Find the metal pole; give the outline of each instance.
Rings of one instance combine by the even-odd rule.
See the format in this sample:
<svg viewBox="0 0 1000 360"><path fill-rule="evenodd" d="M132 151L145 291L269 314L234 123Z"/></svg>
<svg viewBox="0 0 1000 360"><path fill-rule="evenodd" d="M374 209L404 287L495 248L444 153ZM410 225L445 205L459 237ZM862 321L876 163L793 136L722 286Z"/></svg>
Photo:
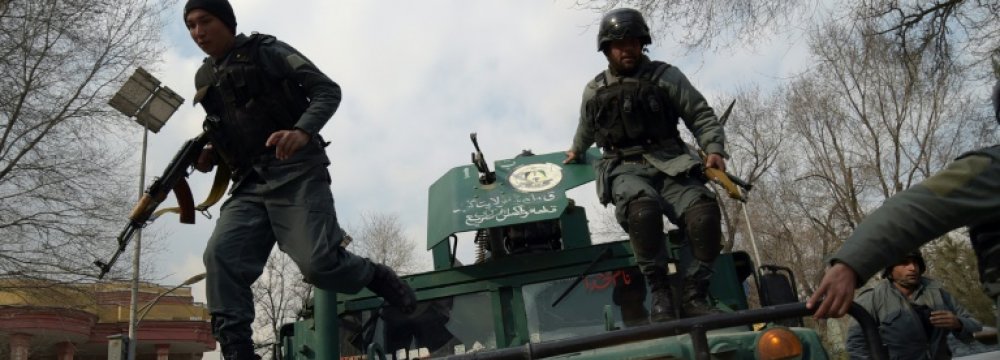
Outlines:
<svg viewBox="0 0 1000 360"><path fill-rule="evenodd" d="M316 288L314 292L315 328L315 337L316 351L314 359L321 360L335 360L339 358L340 350L336 335L339 324L339 318L337 315L337 297L335 292Z"/></svg>
<svg viewBox="0 0 1000 360"><path fill-rule="evenodd" d="M135 360L136 356L138 316L137 318L140 261L142 232L141 227L136 230L136 238L134 242L134 248L132 266L133 271L131 289L130 318L128 336L128 360ZM148 118L144 126L144 130L141 157L139 190L140 190L139 196L142 196L144 189L144 183L146 164L146 160L148 136Z"/></svg>
<svg viewBox="0 0 1000 360"><path fill-rule="evenodd" d="M741 203L741 207L745 220L753 250L755 259L757 266L761 266L761 262L759 253L755 239L749 216L748 215L746 202Z"/></svg>
<svg viewBox="0 0 1000 360"><path fill-rule="evenodd" d="M729 327L796 317L800 317L813 314L814 309L807 309L804 303L790 303L751 310L744 310L733 313L708 315L694 318L689 318L612 331L593 335L528 344L522 346L478 352L474 352L444 357L449 360L507 360L538 359L637 342L690 333L692 337L692 347L695 351L711 355L709 344L705 331ZM859 324L865 337L871 359L889 359L887 349L882 343L877 323L859 304L852 303L848 312ZM328 342L336 345L336 340Z"/></svg>

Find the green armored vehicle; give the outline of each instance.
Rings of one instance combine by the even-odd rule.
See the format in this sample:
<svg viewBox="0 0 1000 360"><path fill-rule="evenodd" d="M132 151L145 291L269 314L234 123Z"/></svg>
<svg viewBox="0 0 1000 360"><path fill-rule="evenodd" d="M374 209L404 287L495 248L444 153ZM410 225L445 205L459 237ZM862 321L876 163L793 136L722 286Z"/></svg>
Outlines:
<svg viewBox="0 0 1000 360"><path fill-rule="evenodd" d="M565 155L560 152L495 161L491 172L476 143L473 164L452 168L430 186L427 231L427 249L433 252L434 271L404 277L415 290L419 304L415 312L407 315L383 305L383 301L368 291L348 296L317 291L311 316L283 327L280 340L282 359L530 359L553 358L594 359L828 359L815 331L801 326L801 317L811 313L792 294L794 278L780 273L780 266L757 269L744 251L722 254L715 263L710 292L722 314L652 324L647 320L651 297L636 266L628 240L592 244L585 210L566 197L566 191L594 180L591 164L562 164ZM749 310L746 281L751 275L768 286L760 295L768 307ZM862 324L871 341L878 345L877 333L868 316L856 305L851 312ZM456 258L460 246L475 246L476 262L462 265ZM673 249L677 258L685 262L687 250L682 247ZM596 147L588 153L589 162L601 156ZM459 234L470 235L460 242Z"/></svg>

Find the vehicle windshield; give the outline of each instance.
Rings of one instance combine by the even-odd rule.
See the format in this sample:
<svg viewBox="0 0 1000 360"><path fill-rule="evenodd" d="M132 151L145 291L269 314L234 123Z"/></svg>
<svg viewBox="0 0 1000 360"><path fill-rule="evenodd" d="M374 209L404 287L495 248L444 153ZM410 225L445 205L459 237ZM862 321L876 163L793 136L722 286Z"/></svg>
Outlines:
<svg viewBox="0 0 1000 360"><path fill-rule="evenodd" d="M605 306L609 306L614 327L621 328L648 324L648 310L650 303L648 291L641 274L635 266L618 270L587 275L569 294L553 307L553 302L574 282L575 278L567 278L526 285L522 289L530 338L533 343L605 333Z"/></svg>
<svg viewBox="0 0 1000 360"><path fill-rule="evenodd" d="M374 311L368 310L346 313L340 317L340 337L341 358L350 358L363 355L367 344L380 343L389 359L423 357L430 356L434 357L452 355L496 348L496 337L493 318L490 314L491 305L489 293L481 292L437 299L420 302L413 314L405 315L392 308L385 308L374 325L369 324Z"/></svg>

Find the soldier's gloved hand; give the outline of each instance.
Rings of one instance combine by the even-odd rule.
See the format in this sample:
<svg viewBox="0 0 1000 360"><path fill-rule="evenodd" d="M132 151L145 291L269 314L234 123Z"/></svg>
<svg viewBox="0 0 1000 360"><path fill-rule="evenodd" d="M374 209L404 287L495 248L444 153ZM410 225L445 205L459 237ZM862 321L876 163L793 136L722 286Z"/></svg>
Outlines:
<svg viewBox="0 0 1000 360"><path fill-rule="evenodd" d="M726 168L725 159L721 155L714 153L708 154L704 165L708 168L713 168L718 169L725 172Z"/></svg>
<svg viewBox="0 0 1000 360"><path fill-rule="evenodd" d="M215 164L214 148L211 144L207 144L202 150L197 160L194 165L194 168L199 171L204 173L212 170Z"/></svg>
<svg viewBox="0 0 1000 360"><path fill-rule="evenodd" d="M962 328L962 324L953 312L945 310L935 310L930 313L930 321L935 327L954 330L959 330Z"/></svg>
<svg viewBox="0 0 1000 360"><path fill-rule="evenodd" d="M277 131L270 135L266 142L265 146L269 147L274 146L277 160L284 160L289 158L302 147L311 139L311 135L300 129L294 129L292 130L283 130Z"/></svg>
<svg viewBox="0 0 1000 360"><path fill-rule="evenodd" d="M566 151L565 153L567 157L566 158L563 162L563 164L567 164L574 163L578 162L576 152L569 150L571 151Z"/></svg>

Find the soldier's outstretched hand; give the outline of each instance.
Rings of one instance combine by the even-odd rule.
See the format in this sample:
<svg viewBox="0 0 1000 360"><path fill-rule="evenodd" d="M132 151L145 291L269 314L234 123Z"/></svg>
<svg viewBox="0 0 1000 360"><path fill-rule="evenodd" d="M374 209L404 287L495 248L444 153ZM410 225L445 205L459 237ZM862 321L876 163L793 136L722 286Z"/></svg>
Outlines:
<svg viewBox="0 0 1000 360"><path fill-rule="evenodd" d="M566 151L565 154L566 154L566 158L564 159L563 164L577 163L577 156L576 152L572 151Z"/></svg>
<svg viewBox="0 0 1000 360"><path fill-rule="evenodd" d="M818 288L815 292L807 301L806 307L810 309L815 309L813 317L819 319L830 317L837 318L844 316L853 302L856 285L857 274L850 267L845 264L838 262L826 270L825 274ZM819 301L818 309L816 306Z"/></svg>
<svg viewBox="0 0 1000 360"><path fill-rule="evenodd" d="M275 146L275 154L278 160L284 160L289 158L310 140L311 136L301 129L295 129L293 130L282 130L272 133L267 140L265 146L270 147Z"/></svg>

